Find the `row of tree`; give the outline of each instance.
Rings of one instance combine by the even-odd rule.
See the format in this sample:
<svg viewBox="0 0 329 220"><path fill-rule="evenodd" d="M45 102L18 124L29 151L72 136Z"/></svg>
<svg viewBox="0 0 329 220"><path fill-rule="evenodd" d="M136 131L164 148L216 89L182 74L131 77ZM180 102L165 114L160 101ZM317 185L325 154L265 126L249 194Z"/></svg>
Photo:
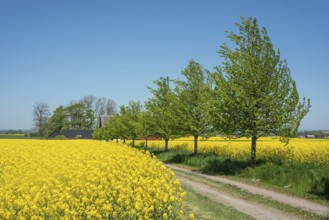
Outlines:
<svg viewBox="0 0 329 220"><path fill-rule="evenodd" d="M162 77L154 82L156 87L149 89L153 96L145 103L144 107L138 102L130 102L128 106L122 106L119 112L105 127L94 132L94 137L98 139L125 139L130 138L134 141L137 137L145 138L155 136L163 138L165 142L165 149L168 150L168 141L179 136L194 136L194 154L198 155L198 137L205 137L215 134L223 134L236 137L251 137L251 165L256 166L256 142L259 137L272 135L280 136L282 141L287 141L296 134L299 124L310 108L310 100L304 99L300 102L295 82L292 78L286 61L280 59L280 52L275 50L265 28L259 28L256 19L251 17L247 19L241 18L241 24L236 23L240 33L228 32L228 39L234 43L235 47L231 50L225 43L220 47L219 54L223 59L221 66L216 67L214 73L207 70L192 59L182 73L185 79L172 80L167 77Z"/></svg>
<svg viewBox="0 0 329 220"><path fill-rule="evenodd" d="M36 102L33 107L33 118L35 127L40 137L45 137L49 134L56 130L64 130L68 129L79 130L84 130L95 129L98 125L98 119L100 115L114 115L116 112L116 104L113 100L104 98L99 98L92 96L86 96L80 100L75 101L71 101L68 106L58 106L51 115L50 110L50 106L46 103L40 102Z"/></svg>
<svg viewBox="0 0 329 220"><path fill-rule="evenodd" d="M143 106L138 102L130 102L128 106L121 106L118 114L107 123L105 127L99 129L94 132L95 139L132 139L134 144L134 140L138 138L159 137L163 138L165 142L165 149L168 150L168 143L170 139L176 138L182 136L187 136L192 135L195 139L195 148L194 152L197 156L198 151L197 142L199 136L208 136L213 135L215 131L211 114L212 90L212 82L209 76L209 72L196 62L191 60L188 65L182 73L186 77L186 81L178 79L173 81L167 77L162 77L158 80L154 81L156 88L148 88L153 95Z"/></svg>

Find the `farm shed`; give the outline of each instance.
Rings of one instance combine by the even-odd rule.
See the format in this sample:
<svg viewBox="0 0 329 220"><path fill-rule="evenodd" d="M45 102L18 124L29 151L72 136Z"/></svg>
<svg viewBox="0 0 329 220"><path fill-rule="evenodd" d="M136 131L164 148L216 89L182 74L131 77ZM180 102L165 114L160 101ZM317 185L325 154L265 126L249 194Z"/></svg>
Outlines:
<svg viewBox="0 0 329 220"><path fill-rule="evenodd" d="M105 125L110 119L114 117L114 115L101 115L100 117L99 115L98 121L97 123L99 128L101 128L105 127Z"/></svg>
<svg viewBox="0 0 329 220"><path fill-rule="evenodd" d="M55 130L55 131L51 133L48 137L48 139L52 139L57 138L55 137L62 135L66 137L64 138L71 139L93 139L92 135L93 131L94 130Z"/></svg>

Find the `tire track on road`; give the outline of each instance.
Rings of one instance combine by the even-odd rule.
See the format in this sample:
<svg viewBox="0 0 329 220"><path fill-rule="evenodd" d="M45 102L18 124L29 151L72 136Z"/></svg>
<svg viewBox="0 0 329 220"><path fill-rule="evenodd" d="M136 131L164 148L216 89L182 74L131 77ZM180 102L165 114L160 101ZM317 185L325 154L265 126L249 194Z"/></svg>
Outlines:
<svg viewBox="0 0 329 220"><path fill-rule="evenodd" d="M324 205L319 204L308 200L290 196L285 194L262 188L237 181L229 179L224 177L207 175L192 171L179 167L170 164L166 164L166 166L174 170L183 172L187 174L191 174L223 184L231 185L241 190L243 190L253 194L262 196L269 199L285 204L311 212L324 217L324 218L328 218L329 214L329 207ZM262 216L260 219L298 219L298 218L281 211L274 208L267 207L261 204L254 202L247 201L245 200L242 204L246 203L250 203L249 211L254 210L252 214L253 217ZM181 180L182 183L187 185L194 189L198 192L205 190L200 193L204 193L211 198L211 193L207 193L206 188L216 194L217 199L218 201L220 197L223 201L229 200L229 197L234 197L231 195L226 195L222 192L219 193L216 189L210 186L187 178L179 174L179 172L176 172L177 177ZM266 210L270 213L277 211L274 218L264 218L260 212L259 214L257 208ZM243 208L238 207L242 205L237 200L241 200L241 198L235 198L236 200L231 200L231 206L242 212L247 214ZM218 194L224 194L221 198Z"/></svg>

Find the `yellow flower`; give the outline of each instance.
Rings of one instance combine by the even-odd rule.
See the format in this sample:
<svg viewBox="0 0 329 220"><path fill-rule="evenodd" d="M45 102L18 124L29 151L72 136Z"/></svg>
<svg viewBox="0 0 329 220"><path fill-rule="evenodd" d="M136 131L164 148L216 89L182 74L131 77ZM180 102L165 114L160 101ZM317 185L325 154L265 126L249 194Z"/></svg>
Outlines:
<svg viewBox="0 0 329 220"><path fill-rule="evenodd" d="M151 154L134 149L125 145L108 142L74 140L70 141L20 140L8 140L0 139L0 160L1 180L4 184L0 184L0 219L38 219L42 218L57 219L79 219L83 218L98 219L125 219L129 218L136 219L151 219L155 216L162 216L166 212L170 213L170 218L181 219L183 190L171 170L167 168ZM164 215L169 218L168 214Z"/></svg>
<svg viewBox="0 0 329 220"><path fill-rule="evenodd" d="M141 210L142 205L140 201L136 201L135 205L135 209L138 211Z"/></svg>
<svg viewBox="0 0 329 220"><path fill-rule="evenodd" d="M292 138L287 146L276 138L270 137L263 137L258 139L257 146L257 159L273 162L291 162L314 163L322 165L329 165L329 139L310 139ZM210 137L209 141L199 140L199 153L210 154L215 154L229 157L233 159L242 159L249 158L250 154L250 150L251 138L228 139L223 137ZM187 138L183 138L176 140L170 141L170 149L181 149L183 144L183 150L193 152L194 146L193 137L189 137ZM150 145L154 148L163 149L163 141L149 141Z"/></svg>

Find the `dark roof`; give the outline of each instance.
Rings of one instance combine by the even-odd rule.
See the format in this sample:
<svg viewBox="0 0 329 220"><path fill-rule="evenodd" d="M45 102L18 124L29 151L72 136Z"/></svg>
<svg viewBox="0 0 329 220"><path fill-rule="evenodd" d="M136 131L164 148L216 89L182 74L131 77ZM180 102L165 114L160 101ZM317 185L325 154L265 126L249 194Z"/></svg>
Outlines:
<svg viewBox="0 0 329 220"><path fill-rule="evenodd" d="M55 131L51 133L48 137L50 139L56 138L57 136L62 135L66 137L68 139L93 139L92 135L93 131L94 130L55 130Z"/></svg>

